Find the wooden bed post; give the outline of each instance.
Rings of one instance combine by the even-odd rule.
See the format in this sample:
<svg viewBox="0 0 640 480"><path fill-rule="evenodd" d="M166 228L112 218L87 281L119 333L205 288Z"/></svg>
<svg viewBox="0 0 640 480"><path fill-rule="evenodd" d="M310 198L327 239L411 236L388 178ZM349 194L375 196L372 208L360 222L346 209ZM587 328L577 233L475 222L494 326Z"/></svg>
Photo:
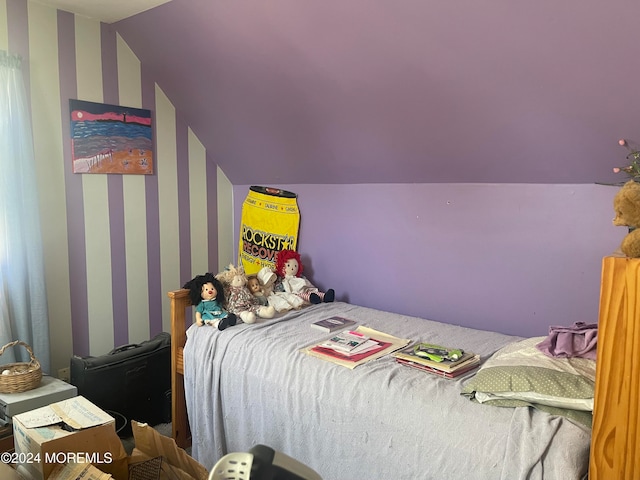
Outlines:
<svg viewBox="0 0 640 480"><path fill-rule="evenodd" d="M191 434L188 423L184 384L184 375L183 352L186 341L186 322L185 315L186 309L191 305L188 289L175 290L168 293L171 303L171 372L172 394L172 436L178 446L185 449L191 445Z"/></svg>
<svg viewBox="0 0 640 480"><path fill-rule="evenodd" d="M640 478L640 444L637 435L640 423L640 259L610 256L603 259L600 301L595 396L589 476L589 480L634 480Z"/></svg>

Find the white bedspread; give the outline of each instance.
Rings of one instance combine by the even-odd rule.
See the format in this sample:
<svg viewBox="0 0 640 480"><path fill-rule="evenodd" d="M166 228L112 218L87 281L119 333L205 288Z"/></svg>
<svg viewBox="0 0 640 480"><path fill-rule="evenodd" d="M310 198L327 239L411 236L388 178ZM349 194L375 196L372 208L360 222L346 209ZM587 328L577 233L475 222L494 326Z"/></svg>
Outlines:
<svg viewBox="0 0 640 480"><path fill-rule="evenodd" d="M251 325L242 324L221 332L209 327L190 326L184 353L186 399L193 440L192 455L209 470L227 452L246 451L259 442L281 451L312 467L326 480L424 479L531 480L571 480L586 477L591 433L567 420L528 408L500 408L473 403L460 395L460 383L472 373L453 380L441 378L397 364L390 355L351 370L301 353L300 349L328 337L325 333L310 327L311 322L339 314L373 328L399 337L458 347L481 354L483 360L501 347L520 338L429 321L337 302L317 305Z"/></svg>

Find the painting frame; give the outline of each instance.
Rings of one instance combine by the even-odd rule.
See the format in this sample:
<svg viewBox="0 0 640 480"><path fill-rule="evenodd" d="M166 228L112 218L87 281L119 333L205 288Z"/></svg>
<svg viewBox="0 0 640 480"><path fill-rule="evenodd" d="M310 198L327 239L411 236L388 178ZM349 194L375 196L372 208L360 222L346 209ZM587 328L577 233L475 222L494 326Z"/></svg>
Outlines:
<svg viewBox="0 0 640 480"><path fill-rule="evenodd" d="M80 174L133 174L152 175L154 171L153 128L152 114L150 110L74 99L69 99L69 110L72 172Z"/></svg>

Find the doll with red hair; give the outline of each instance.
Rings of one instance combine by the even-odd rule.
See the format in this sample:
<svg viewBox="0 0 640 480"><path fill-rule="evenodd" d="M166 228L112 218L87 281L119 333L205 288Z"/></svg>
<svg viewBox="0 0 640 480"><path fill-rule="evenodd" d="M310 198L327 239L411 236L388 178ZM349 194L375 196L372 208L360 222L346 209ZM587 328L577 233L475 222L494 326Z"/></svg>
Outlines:
<svg viewBox="0 0 640 480"><path fill-rule="evenodd" d="M323 293L301 274L304 268L299 253L292 250L283 250L277 253L275 270L283 287L285 292L292 293L297 295L307 302L314 304L318 304L324 302L333 302L336 294L332 288Z"/></svg>

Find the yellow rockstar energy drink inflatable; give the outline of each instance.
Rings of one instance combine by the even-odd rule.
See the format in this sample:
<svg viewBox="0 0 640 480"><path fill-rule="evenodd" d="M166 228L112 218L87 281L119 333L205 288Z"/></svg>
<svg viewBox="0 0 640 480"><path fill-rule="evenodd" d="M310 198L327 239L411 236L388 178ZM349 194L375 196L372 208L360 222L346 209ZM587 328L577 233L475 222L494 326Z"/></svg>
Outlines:
<svg viewBox="0 0 640 480"><path fill-rule="evenodd" d="M238 264L243 266L247 275L256 273L265 266L275 270L276 253L285 249L296 250L297 244L300 216L295 193L275 188L251 186L248 194L243 204L241 220Z"/></svg>

